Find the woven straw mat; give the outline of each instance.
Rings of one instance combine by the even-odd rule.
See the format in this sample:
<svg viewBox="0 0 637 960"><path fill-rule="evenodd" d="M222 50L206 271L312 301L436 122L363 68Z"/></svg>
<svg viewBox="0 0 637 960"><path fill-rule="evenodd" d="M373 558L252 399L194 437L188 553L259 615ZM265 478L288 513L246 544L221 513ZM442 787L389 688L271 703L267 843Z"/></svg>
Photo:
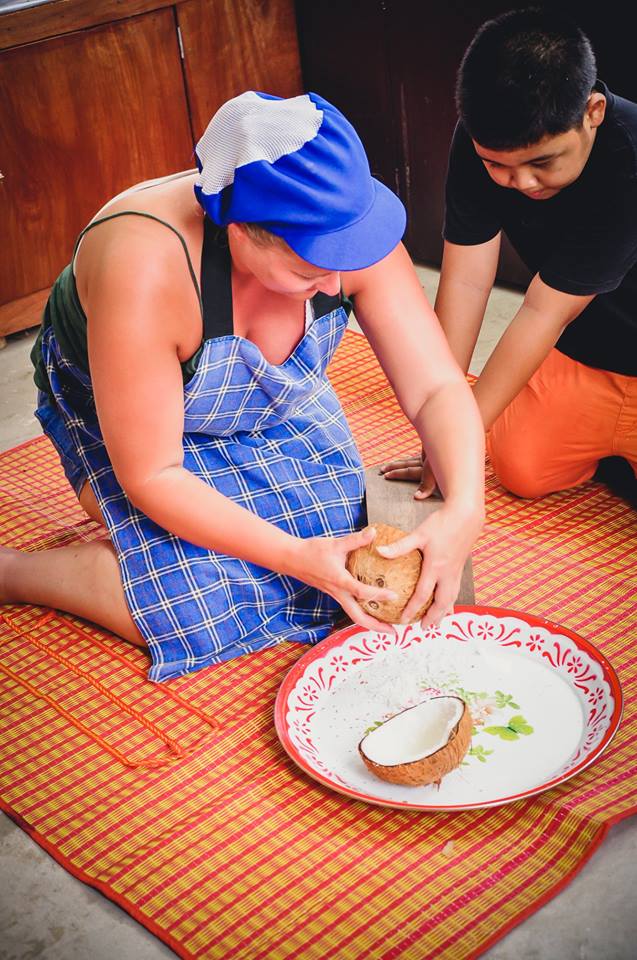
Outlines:
<svg viewBox="0 0 637 960"><path fill-rule="evenodd" d="M5 811L67 869L114 900L183 957L264 960L349 958L465 960L478 954L559 890L587 859L613 823L635 810L637 721L634 700L637 655L632 635L637 617L634 562L637 546L635 516L629 507L595 482L539 501L523 501L506 494L489 473L487 524L473 555L479 603L528 611L565 625L593 641L613 663L622 684L627 707L619 733L601 758L577 777L541 795L498 808L449 813L427 813L379 808L347 799L309 780L283 753L274 730L272 712L277 688L305 647L288 643L160 686L145 681L146 654L81 621L36 607L4 606L0 622L2 711L2 804ZM35 550L96 538L101 533L77 505L48 441L41 437L0 455L0 543ZM367 465L418 451L418 443L364 338L349 331L329 370Z"/></svg>

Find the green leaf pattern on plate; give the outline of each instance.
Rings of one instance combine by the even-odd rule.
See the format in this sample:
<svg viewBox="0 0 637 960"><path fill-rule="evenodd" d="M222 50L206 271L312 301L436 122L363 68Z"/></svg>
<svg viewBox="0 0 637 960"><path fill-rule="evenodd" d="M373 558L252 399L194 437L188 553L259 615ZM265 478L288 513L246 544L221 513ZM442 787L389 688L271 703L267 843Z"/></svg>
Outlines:
<svg viewBox="0 0 637 960"><path fill-rule="evenodd" d="M468 752L468 756L473 756L477 758L477 760L483 763L487 762L486 757L495 751L486 749L481 745L472 746Z"/></svg>
<svg viewBox="0 0 637 960"><path fill-rule="evenodd" d="M484 734L510 742L518 741L521 736L533 735L534 729L521 714L514 714L507 719L493 716L496 713L512 710L519 710L520 707L511 694L497 689L492 695L486 691L473 691L465 689L452 680L437 686L426 681L422 685L423 689L441 694L455 695L465 701L471 710L474 723L472 734L472 743L463 765L467 765L469 757L486 764L488 756L495 751L475 742L475 738ZM501 722L493 724L485 725L487 717Z"/></svg>

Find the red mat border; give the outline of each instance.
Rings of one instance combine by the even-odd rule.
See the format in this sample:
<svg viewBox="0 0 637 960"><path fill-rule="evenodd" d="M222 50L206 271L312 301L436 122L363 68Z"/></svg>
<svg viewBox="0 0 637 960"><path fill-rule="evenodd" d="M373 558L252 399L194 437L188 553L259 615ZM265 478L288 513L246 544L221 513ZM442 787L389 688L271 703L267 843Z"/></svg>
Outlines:
<svg viewBox="0 0 637 960"><path fill-rule="evenodd" d="M137 908L131 901L113 891L104 883L91 877L80 868L74 866L72 862L17 814L0 797L0 809L25 833L32 839L54 860L76 879L91 887L118 906L165 944L184 960L191 960L195 955L183 949L177 940ZM466 955L462 960L475 960L514 929L539 910L570 884L601 845L612 827L633 815L637 814L637 805L621 814L615 816L599 826L597 834L573 868L535 901L488 939L477 949ZM422 954L419 960L435 960L435 954Z"/></svg>

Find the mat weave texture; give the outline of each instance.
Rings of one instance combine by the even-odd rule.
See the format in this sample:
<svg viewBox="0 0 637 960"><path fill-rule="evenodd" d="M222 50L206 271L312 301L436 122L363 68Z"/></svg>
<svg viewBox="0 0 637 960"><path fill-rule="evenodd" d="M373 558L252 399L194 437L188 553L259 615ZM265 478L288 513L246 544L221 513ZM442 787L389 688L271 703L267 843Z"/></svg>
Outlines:
<svg viewBox="0 0 637 960"><path fill-rule="evenodd" d="M340 796L307 779L284 754L275 735L272 713L276 692L286 672L307 648L289 643L158 686L145 680L146 658L142 652L72 618L34 607L4 606L0 612L2 723L0 736L2 808L69 871L113 899L183 957L263 960L349 958L465 960L474 957L558 891L583 864L612 824L637 808L635 679L637 674L635 556L637 552L636 513L597 483L531 503L509 496L489 475L487 524L474 554L477 601L541 615L575 630L601 648L617 669L627 704L619 733L601 760L572 780L540 796L495 809L427 814L367 806ZM78 507L47 440L40 438L0 455L0 543L35 551L102 535ZM364 338L349 331L329 370L367 465L418 450L418 444Z"/></svg>

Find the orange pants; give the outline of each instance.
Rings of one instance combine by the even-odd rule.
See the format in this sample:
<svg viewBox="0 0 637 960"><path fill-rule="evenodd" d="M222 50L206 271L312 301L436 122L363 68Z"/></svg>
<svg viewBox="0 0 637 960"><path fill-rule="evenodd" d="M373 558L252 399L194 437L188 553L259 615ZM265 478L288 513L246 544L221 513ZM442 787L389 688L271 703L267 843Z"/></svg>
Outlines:
<svg viewBox="0 0 637 960"><path fill-rule="evenodd" d="M487 447L495 473L502 484L518 496L531 498L583 484L593 476L601 458L612 456L624 457L630 464L637 478L637 378L595 369L582 364L553 349L525 387L495 422L487 438Z"/></svg>

